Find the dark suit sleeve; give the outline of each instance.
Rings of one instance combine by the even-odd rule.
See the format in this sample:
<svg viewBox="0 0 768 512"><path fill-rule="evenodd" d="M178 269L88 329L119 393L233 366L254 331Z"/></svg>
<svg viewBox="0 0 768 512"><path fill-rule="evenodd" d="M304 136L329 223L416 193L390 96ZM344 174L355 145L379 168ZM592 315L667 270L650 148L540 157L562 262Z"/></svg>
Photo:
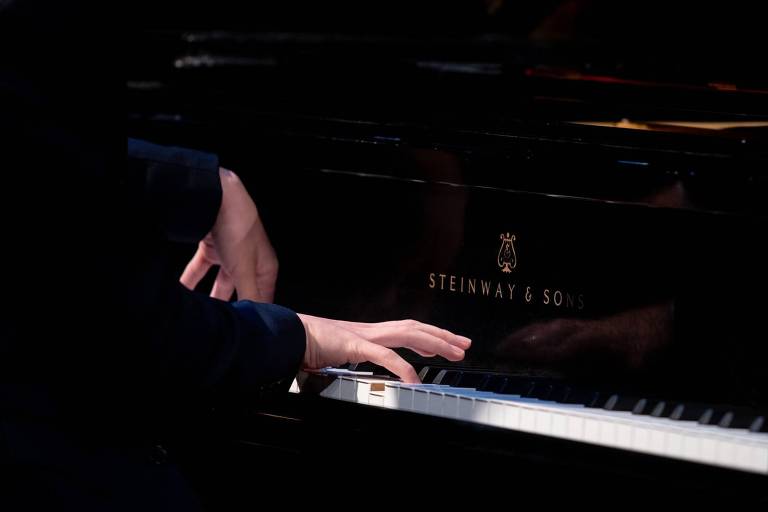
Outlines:
<svg viewBox="0 0 768 512"><path fill-rule="evenodd" d="M0 343L0 371L8 382L30 382L57 396L53 402L67 411L81 410L61 403L76 402L99 414L108 406L118 414L131 399L140 410L169 396L193 400L203 394L248 391L296 373L305 352L305 333L297 314L278 306L248 302L226 303L188 290L178 283L178 268L172 264L170 240L192 242L199 240L213 226L221 199L217 159L212 155L136 141L127 145L120 111L113 100L120 93L104 68L79 59L94 41L69 51L67 32L39 56L60 50L66 58L46 57L52 68L39 67L41 60L0 52L0 141L5 182L0 203L0 217L6 221L5 236L15 248L0 254L0 265L7 270L3 293L11 299L5 308ZM0 40L24 41L21 29L18 34L0 32ZM42 34L31 32L28 41L47 41ZM37 407L34 400L21 401L23 407ZM66 76L77 76L79 80L62 80Z"/></svg>
<svg viewBox="0 0 768 512"><path fill-rule="evenodd" d="M165 327L156 339L161 346L160 373L178 374L181 380L197 388L209 388L223 382L241 391L279 380L296 372L304 354L305 336L302 324L294 312L280 306L243 301L231 304L187 291L168 270L160 278L167 284L163 294L153 302L154 314L163 320L155 324ZM129 200L138 202L143 214L170 241L193 243L199 241L212 227L222 201L218 159L214 154L183 148L162 146L145 141L129 139L127 149L127 177ZM158 290L152 283L147 281L145 290L139 296L145 298ZM147 327L151 334L153 327L150 323Z"/></svg>
<svg viewBox="0 0 768 512"><path fill-rule="evenodd" d="M151 209L151 215L170 241L193 243L201 240L213 225L220 205L221 193L218 158L214 154L177 147L166 147L135 139L128 139L127 147L129 179L138 180L136 186L142 190L144 206Z"/></svg>
<svg viewBox="0 0 768 512"><path fill-rule="evenodd" d="M302 324L291 310L274 305L242 301L230 304L189 292L176 282L175 277L171 275L167 299L156 305L160 313L164 310L176 311L176 317L171 319L171 327L163 335L169 344L170 353L185 354L190 365L181 369L194 381L194 370L199 372L197 384L214 385L226 376L238 388L249 388L280 379L296 372L304 353L305 336ZM136 195L129 200L138 201L146 216L170 241L195 243L204 237L213 225L221 203L221 190L218 159L215 154L184 148L163 146L136 139L127 139L127 187ZM202 351L191 351L203 335ZM175 361L168 359L168 367L173 368ZM205 337L212 343L206 346Z"/></svg>

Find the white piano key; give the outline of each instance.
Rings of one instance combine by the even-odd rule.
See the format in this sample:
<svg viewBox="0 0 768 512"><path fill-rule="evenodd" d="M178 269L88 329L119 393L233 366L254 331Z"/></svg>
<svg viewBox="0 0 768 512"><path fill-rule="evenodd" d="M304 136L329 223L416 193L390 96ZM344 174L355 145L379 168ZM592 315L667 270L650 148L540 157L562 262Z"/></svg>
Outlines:
<svg viewBox="0 0 768 512"><path fill-rule="evenodd" d="M448 387L432 384L406 384L397 382L386 385L385 389L391 389L389 398L385 393L385 405L402 410L414 410L414 397L416 390L428 390L436 388L441 388ZM415 411L418 412L428 412L426 411Z"/></svg>
<svg viewBox="0 0 768 512"><path fill-rule="evenodd" d="M735 460L737 467L747 470L751 469L752 455L753 447L747 444L743 443L737 443L735 447Z"/></svg>
<svg viewBox="0 0 768 512"><path fill-rule="evenodd" d="M756 446L753 455L753 462L752 466L753 470L761 473L768 474L768 447L764 446Z"/></svg>
<svg viewBox="0 0 768 512"><path fill-rule="evenodd" d="M579 416L572 416L568 418L567 433L567 438L574 440L582 441L584 432L584 418Z"/></svg>
<svg viewBox="0 0 768 512"><path fill-rule="evenodd" d="M401 387L399 383L394 382L384 383L384 395L383 406L389 408L406 410L410 408L401 399Z"/></svg>
<svg viewBox="0 0 768 512"><path fill-rule="evenodd" d="M659 427L652 430L650 434L650 438L648 448L649 452L655 454L659 455L663 455L666 450L666 446L668 431L664 427Z"/></svg>
<svg viewBox="0 0 768 512"><path fill-rule="evenodd" d="M357 400L357 379L353 377L348 377L344 376L346 377L341 377L341 382L340 399L347 401L353 401L353 402Z"/></svg>
<svg viewBox="0 0 768 512"><path fill-rule="evenodd" d="M519 429L523 431L530 432L536 432L536 410L529 407L521 406L520 411L520 416Z"/></svg>
<svg viewBox="0 0 768 512"><path fill-rule="evenodd" d="M488 424L498 427L504 427L504 413L505 405L503 402L493 399L489 401Z"/></svg>
<svg viewBox="0 0 768 512"><path fill-rule="evenodd" d="M490 401L485 398L479 397L474 399L474 404L473 417L474 421L481 423L487 424L489 423L490 405Z"/></svg>
<svg viewBox="0 0 768 512"><path fill-rule="evenodd" d="M585 442L599 443L601 439L601 422L606 420L590 418L585 418L584 422L583 439Z"/></svg>
<svg viewBox="0 0 768 512"><path fill-rule="evenodd" d="M428 391L427 404L427 414L435 416L443 416L444 414L443 410L444 408L445 397L443 391L449 388L450 386L433 384L420 385L420 388Z"/></svg>
<svg viewBox="0 0 768 512"><path fill-rule="evenodd" d="M322 391L320 395L326 398L330 398L340 400L341 383L341 379L336 379L328 386Z"/></svg>
<svg viewBox="0 0 768 512"><path fill-rule="evenodd" d="M356 397L355 402L363 404L368 404L369 395L371 391L371 382L358 381L356 392Z"/></svg>
<svg viewBox="0 0 768 512"><path fill-rule="evenodd" d="M459 403L460 397L452 392L443 392L443 400L442 409L444 417L456 419L459 418Z"/></svg>
<svg viewBox="0 0 768 512"><path fill-rule="evenodd" d="M444 394L439 390L432 389L434 390L430 390L428 400L428 414L435 416L443 416L443 406L445 399Z"/></svg>
<svg viewBox="0 0 768 512"><path fill-rule="evenodd" d="M673 457L678 458L683 458L684 454L683 435L680 431L671 430L667 435L666 444L666 454Z"/></svg>
<svg viewBox="0 0 768 512"><path fill-rule="evenodd" d="M444 385L426 384L411 385L389 380L379 380L353 375L342 375L320 393L323 397L453 418L505 428L665 456L731 468L768 474L768 434L750 432L744 429L729 429L687 421L679 421L645 415L634 415L628 412L586 408L577 404L564 404L513 395L503 395L466 388L453 388Z"/></svg>
<svg viewBox="0 0 768 512"><path fill-rule="evenodd" d="M472 421L473 419L474 397L461 395L460 394L458 404L458 409L457 418L466 421Z"/></svg>
<svg viewBox="0 0 768 512"><path fill-rule="evenodd" d="M372 391L369 395L369 400L368 405L375 406L384 407L384 391Z"/></svg>
<svg viewBox="0 0 768 512"><path fill-rule="evenodd" d="M468 417L470 421L487 424L489 420L490 400L496 398L497 394L491 392L481 391L469 388L465 388L455 391L457 389L452 387L451 391L459 396L458 406L459 404L458 415Z"/></svg>
<svg viewBox="0 0 768 512"><path fill-rule="evenodd" d="M552 418L553 412L550 410L546 410L542 408L540 409L536 409L534 420L535 424L535 432L545 435L551 435L552 427Z"/></svg>
<svg viewBox="0 0 768 512"><path fill-rule="evenodd" d="M504 423L505 427L511 429L515 430L519 430L520 420L520 410L519 406L510 402L505 403L504 418Z"/></svg>
<svg viewBox="0 0 768 512"><path fill-rule="evenodd" d="M555 436L564 438L567 437L567 425L568 419L566 415L561 412L556 412L552 414L551 434Z"/></svg>
<svg viewBox="0 0 768 512"><path fill-rule="evenodd" d="M414 388L410 386L398 386L398 396L397 401L401 410L413 410L413 402Z"/></svg>
<svg viewBox="0 0 768 512"><path fill-rule="evenodd" d="M428 412L429 390L417 387L413 389L413 399L412 410L423 414L427 414Z"/></svg>
<svg viewBox="0 0 768 512"><path fill-rule="evenodd" d="M638 451L647 451L648 447L650 443L650 431L646 426L642 425L636 425L632 427L632 448Z"/></svg>
<svg viewBox="0 0 768 512"><path fill-rule="evenodd" d="M600 444L613 447L617 446L616 437L616 421L608 420L601 422L600 427Z"/></svg>
<svg viewBox="0 0 768 512"><path fill-rule="evenodd" d="M737 464L736 443L726 439L718 441L715 448L715 464L728 467Z"/></svg>
<svg viewBox="0 0 768 512"><path fill-rule="evenodd" d="M697 435L683 435L683 445L682 456L684 459L696 461L699 457L699 448L700 440Z"/></svg>
<svg viewBox="0 0 768 512"><path fill-rule="evenodd" d="M615 429L615 446L625 449L632 449L633 445L633 430L631 425L625 422L617 421Z"/></svg>
<svg viewBox="0 0 768 512"><path fill-rule="evenodd" d="M704 462L711 463L715 463L717 459L716 458L718 440L710 436L703 435L700 439L699 444L699 460Z"/></svg>

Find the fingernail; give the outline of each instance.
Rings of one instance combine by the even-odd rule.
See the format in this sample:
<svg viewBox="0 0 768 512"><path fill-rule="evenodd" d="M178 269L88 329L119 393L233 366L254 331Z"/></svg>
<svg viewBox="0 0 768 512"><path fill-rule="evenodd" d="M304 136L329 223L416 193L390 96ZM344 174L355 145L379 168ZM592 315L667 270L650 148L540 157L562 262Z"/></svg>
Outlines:
<svg viewBox="0 0 768 512"><path fill-rule="evenodd" d="M457 347L452 347L452 350L456 356L460 357L464 357L465 351Z"/></svg>
<svg viewBox="0 0 768 512"><path fill-rule="evenodd" d="M472 340L466 337L462 336L460 337L466 346L468 347L472 344Z"/></svg>

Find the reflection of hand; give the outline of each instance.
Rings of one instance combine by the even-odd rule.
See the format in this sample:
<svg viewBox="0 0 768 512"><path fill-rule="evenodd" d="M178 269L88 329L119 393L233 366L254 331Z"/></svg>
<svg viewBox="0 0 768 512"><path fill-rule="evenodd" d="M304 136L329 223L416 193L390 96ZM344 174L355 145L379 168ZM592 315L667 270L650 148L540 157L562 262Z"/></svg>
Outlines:
<svg viewBox="0 0 768 512"><path fill-rule="evenodd" d="M671 341L673 312L671 303L661 303L625 311L598 319L589 320L566 318L560 318L528 325L507 336L499 346L497 356L513 359L517 361L550 365L566 364L577 360L579 356L607 356L612 361L620 361L625 367L638 369L643 367L649 355Z"/></svg>
<svg viewBox="0 0 768 512"><path fill-rule="evenodd" d="M229 300L236 289L238 298L263 302L271 302L273 298L278 268L278 261L262 224L256 207L239 178L231 171L221 168L220 173L222 188L222 203L214 226L209 234L199 243L198 250L188 264L181 277L181 283L192 290L214 264L220 266L211 294L212 297Z"/></svg>
<svg viewBox="0 0 768 512"><path fill-rule="evenodd" d="M458 361L464 359L464 351L469 348L471 341L467 338L453 334L437 327L411 320L376 323L363 323L340 321L300 314L307 336L306 350L304 360L304 368L315 369L349 363L369 361L387 368L407 383L418 383L419 379L413 367L391 349L397 347L405 347L425 356L440 355L451 361Z"/></svg>

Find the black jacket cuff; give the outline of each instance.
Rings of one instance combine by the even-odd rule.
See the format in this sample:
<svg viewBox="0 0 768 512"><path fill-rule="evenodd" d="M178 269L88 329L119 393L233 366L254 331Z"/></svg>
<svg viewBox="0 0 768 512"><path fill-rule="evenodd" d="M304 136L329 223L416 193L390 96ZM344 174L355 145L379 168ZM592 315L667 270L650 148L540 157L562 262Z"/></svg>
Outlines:
<svg viewBox="0 0 768 512"><path fill-rule="evenodd" d="M236 362L237 384L242 389L250 389L294 376L299 370L304 357L306 345L306 335L303 324L295 312L280 306L243 300L232 303L235 309L241 317L240 347Z"/></svg>
<svg viewBox="0 0 768 512"><path fill-rule="evenodd" d="M170 241L192 243L202 239L212 228L218 214L222 197L218 158L215 154L175 147L167 147L129 138L128 143L128 159L129 171L133 179L141 179L145 203L152 213L153 217Z"/></svg>

